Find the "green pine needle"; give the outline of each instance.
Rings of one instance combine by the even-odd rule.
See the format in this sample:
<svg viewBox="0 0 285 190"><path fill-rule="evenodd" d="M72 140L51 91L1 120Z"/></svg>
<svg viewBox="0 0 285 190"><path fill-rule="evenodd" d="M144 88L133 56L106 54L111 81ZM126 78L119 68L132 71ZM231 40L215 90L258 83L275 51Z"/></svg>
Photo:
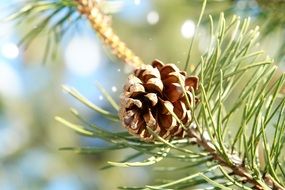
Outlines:
<svg viewBox="0 0 285 190"><path fill-rule="evenodd" d="M108 142L110 146L103 148L91 147L75 148L69 147L61 149L80 153L97 154L103 151L108 151L126 149L133 149L136 153L128 157L121 162L111 161L104 169L114 166L129 167L142 167L160 164L165 160L181 161L182 166L161 169L161 171L169 170L175 173L190 168L194 170L200 167L200 171L165 183L141 187L135 189L172 189L199 188L201 184L208 188L233 189L250 189L253 184L268 190L274 184L278 189L283 189L285 178L284 144L285 140L285 101L284 94L280 94L285 82L285 76L278 74L278 69L270 58L266 57L263 51L258 50L257 43L260 35L259 27L252 27L249 19L240 19L237 15L227 20L222 12L218 20L209 17L209 34L211 38L207 52L201 56L201 61L195 65L194 75L198 76L200 80L199 90L194 95L199 99L199 103L194 105L187 101L192 111L193 122L191 126L180 125L188 132L195 132L194 139L176 139L168 141L160 137L149 128L149 132L155 137L156 142L146 143L126 132L117 132L109 131L85 120L77 110L72 109L72 114L82 123L77 125L57 116L57 121L70 128L82 135L101 139ZM71 0L41 0L30 2L8 18L8 20L14 20L20 23L31 22L38 26L30 31L22 38L21 43L27 47L35 38L42 34L47 35L47 40L44 61L53 55L52 49L56 50L55 46L64 36L69 29L80 20L81 16L77 11L75 1ZM117 114L119 106L100 84L96 85L112 108L115 113L101 108L93 103L73 88L63 86L64 91L69 94L96 113L114 122L120 122ZM237 167L242 169L249 177L244 180L252 179L250 183L241 183L239 173L234 171ZM188 68L192 45L195 38L192 38L185 67ZM204 0L198 26L201 21L206 4ZM172 115L178 123L182 123L173 111ZM135 158L143 161L131 161ZM146 154L149 159L143 159ZM232 169L230 173L227 169Z"/></svg>
<svg viewBox="0 0 285 190"><path fill-rule="evenodd" d="M143 167L160 163L167 159L182 160L185 166L172 168L172 172L177 172L182 169L202 166L206 168L205 172L201 172L162 184L133 188L142 189L151 189L184 188L196 185L207 184L217 188L228 189L237 188L250 189L251 182L244 184L240 181L237 173L230 173L221 166L226 164L226 168L242 167L246 174L253 177L254 185L267 189L273 184L268 184L268 178L281 189L284 181L284 162L280 155L284 155L283 144L285 140L285 117L284 113L285 101L284 95L279 93L285 82L284 75L277 76L277 69L272 60L263 55L263 51L256 50L258 27L251 29L249 19L242 20L234 15L228 24L222 13L216 28L214 22L210 17L212 41L209 48L209 52L201 57L201 62L196 65L195 73L200 77L200 87L195 95L201 102L194 106L189 103L193 108L193 120L196 127L182 126L185 130L195 130L201 135L195 142L204 148L196 150L187 140L178 140L168 141L160 137L148 127L148 131L158 140L154 143L143 142L130 135L122 136L118 133L111 133L88 123L83 122L93 130L93 135L114 144L111 148L106 146L106 150L113 150L113 147L121 148L131 148L137 151L135 157L139 158L145 155L150 155L149 160L130 162L131 158L121 162L109 161L110 166L105 167L105 169L112 166L129 167ZM65 91L87 106L104 117L118 121L117 117L93 104L74 89L64 86ZM116 103L100 85L98 87L115 110L120 109ZM211 162L212 154L219 164L210 169L207 164ZM274 131L273 141L269 141L267 134L269 129ZM81 151L92 153L92 149L73 149L77 153ZM218 167L223 177L220 184L217 172ZM81 116L77 111L73 110L75 116L82 120ZM215 170L214 178L207 173ZM180 122L174 112L170 113ZM161 150L167 150L168 153L161 153ZM94 153L104 150L98 150L94 148ZM76 128L77 132L83 128ZM207 152L208 149L215 152Z"/></svg>

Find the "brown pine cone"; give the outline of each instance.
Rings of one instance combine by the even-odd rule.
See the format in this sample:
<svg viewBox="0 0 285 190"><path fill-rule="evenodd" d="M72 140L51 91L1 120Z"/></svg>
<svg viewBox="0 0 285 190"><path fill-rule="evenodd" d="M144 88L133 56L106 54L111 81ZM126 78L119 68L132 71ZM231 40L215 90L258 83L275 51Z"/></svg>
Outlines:
<svg viewBox="0 0 285 190"><path fill-rule="evenodd" d="M131 134L138 136L143 140L148 141L152 141L154 137L148 131L146 127L147 126L164 139L169 139L175 137L184 137L186 133L182 125L187 126L191 123L192 119L191 115L191 111L188 105L187 100L184 94L182 86L183 85L187 94L191 105L193 105L194 99L191 89L197 90L198 86L198 78L194 76L186 77L186 72L179 70L175 64L164 64L156 59L151 65L147 65L142 68L135 70L134 73L129 76L127 84L124 87L124 91L121 98L121 103L119 115L124 127L126 127ZM180 121L177 121L171 112L176 114Z"/></svg>

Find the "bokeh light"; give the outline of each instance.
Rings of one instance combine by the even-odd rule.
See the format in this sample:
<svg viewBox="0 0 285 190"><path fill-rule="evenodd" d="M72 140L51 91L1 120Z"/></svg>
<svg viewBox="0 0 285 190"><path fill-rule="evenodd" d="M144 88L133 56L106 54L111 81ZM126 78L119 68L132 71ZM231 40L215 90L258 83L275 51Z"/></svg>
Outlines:
<svg viewBox="0 0 285 190"><path fill-rule="evenodd" d="M93 38L81 38L77 37L72 40L68 45L65 51L65 63L67 67L68 70L77 75L84 75L82 76L91 75L98 68L99 64L103 63L101 59L101 53L99 48L96 42Z"/></svg>
<svg viewBox="0 0 285 190"><path fill-rule="evenodd" d="M141 2L141 0L134 0L134 4L137 5L139 5Z"/></svg>
<svg viewBox="0 0 285 190"><path fill-rule="evenodd" d="M159 21L159 15L156 11L152 11L148 13L147 16L147 21L150 25L154 25L158 23Z"/></svg>
<svg viewBox="0 0 285 190"><path fill-rule="evenodd" d="M195 23L191 20L187 20L182 24L181 29L181 33L184 38L192 38L194 36L195 32Z"/></svg>
<svg viewBox="0 0 285 190"><path fill-rule="evenodd" d="M118 90L116 86L112 86L111 90L114 92L118 92L116 91Z"/></svg>
<svg viewBox="0 0 285 190"><path fill-rule="evenodd" d="M14 59L18 57L19 53L19 49L17 45L11 42L7 43L6 43L2 45L1 52L3 56L9 59Z"/></svg>

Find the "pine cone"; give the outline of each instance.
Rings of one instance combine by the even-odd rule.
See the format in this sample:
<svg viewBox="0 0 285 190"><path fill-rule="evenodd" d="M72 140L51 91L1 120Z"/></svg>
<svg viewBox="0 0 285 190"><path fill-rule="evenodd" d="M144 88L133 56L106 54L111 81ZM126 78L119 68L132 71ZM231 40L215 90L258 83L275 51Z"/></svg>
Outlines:
<svg viewBox="0 0 285 190"><path fill-rule="evenodd" d="M151 65L147 65L142 68L135 70L134 73L129 76L128 82L124 87L124 91L121 98L121 103L119 115L124 127L126 127L131 134L138 136L143 140L148 141L152 141L154 137L148 131L146 127L147 126L164 139L169 139L175 137L183 138L186 133L182 125L187 126L191 123L192 119L191 115L191 111L187 103L187 100L184 94L182 86L183 85L191 105L195 102L191 89L197 90L198 86L198 78L193 76L186 77L186 72L179 70L175 64L164 64L156 59ZM179 122L175 119L175 115L179 118Z"/></svg>

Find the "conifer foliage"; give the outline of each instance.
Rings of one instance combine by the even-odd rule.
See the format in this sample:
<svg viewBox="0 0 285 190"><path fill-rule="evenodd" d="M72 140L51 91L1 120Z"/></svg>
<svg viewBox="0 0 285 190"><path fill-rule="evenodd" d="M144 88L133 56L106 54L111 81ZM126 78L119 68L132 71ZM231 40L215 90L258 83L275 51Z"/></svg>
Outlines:
<svg viewBox="0 0 285 190"><path fill-rule="evenodd" d="M133 149L135 153L121 162L116 160L108 162L110 166L129 167L143 167L152 165L156 170L181 174L181 171L189 171L186 176L174 175L172 180L166 180L141 187L119 187L123 189L193 189L197 188L218 189L285 189L285 151L284 147L285 137L285 97L282 91L285 80L285 75L281 74L272 59L268 58L264 52L258 49L259 34L259 27L250 24L250 18L242 19L234 15L225 17L222 12L218 20L214 20L210 15L203 19L209 21L209 33L211 37L207 52L201 56L200 61L196 63L191 63L194 69L190 71L187 60L185 71L192 77L187 78L186 72L180 70L174 65L169 64L165 65L158 61L154 61L153 66L145 65L115 34L96 1L80 0L41 0L32 2L11 17L13 19L27 20L27 13L37 15L43 15L40 28L31 32L25 37L24 41L32 39L44 30L61 37L71 24L81 19L87 19L98 35L104 42L122 62L134 66L137 70L131 75L121 104L113 100L100 85L98 87L113 108L113 112L105 110L95 105L76 90L71 87L64 86L64 90L98 114L107 119L123 124L129 129L130 133L122 128L123 132L114 132L106 130L103 126L98 126L85 120L76 109L71 109L74 116L78 118L78 123L72 123L60 117L55 117L58 121L82 135L102 139L111 145L105 148L89 147L67 147L62 150L73 150L79 153L95 153L108 150ZM52 18L65 9L69 10L52 26L48 25ZM169 167L161 166L165 160L179 161L179 165L173 165ZM141 159L141 161L131 161L134 159ZM42 14L46 11L52 14ZM73 18L70 22L67 18ZM121 113L119 118L119 109Z"/></svg>

